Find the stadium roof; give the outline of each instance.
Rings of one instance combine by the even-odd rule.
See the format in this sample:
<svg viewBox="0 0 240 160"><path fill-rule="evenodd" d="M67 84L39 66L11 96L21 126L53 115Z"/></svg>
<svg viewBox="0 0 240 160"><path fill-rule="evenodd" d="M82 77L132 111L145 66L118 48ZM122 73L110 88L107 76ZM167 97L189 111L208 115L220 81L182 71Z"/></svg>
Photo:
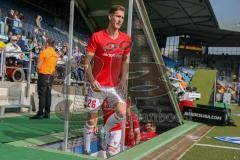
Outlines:
<svg viewBox="0 0 240 160"><path fill-rule="evenodd" d="M218 22L210 2L209 0L148 0L144 0L144 1L148 15L155 33L156 37L165 36L190 35L189 36L202 40L205 45L212 46L240 46L240 32L233 31L220 29ZM126 6L128 5L128 1L124 0L102 0L100 4L96 5L96 0L78 0L78 3L83 10L86 14L85 15L91 22L95 21L95 28L102 28L106 27L107 20L105 16L107 15L107 11L112 4L122 4Z"/></svg>
<svg viewBox="0 0 240 160"><path fill-rule="evenodd" d="M201 40L207 45L212 46L240 46L240 32L229 31L220 29L218 22L216 18L210 2L207 0L149 0L145 0L145 5L148 12L151 23L156 35L164 34L169 36L178 35L189 35Z"/></svg>

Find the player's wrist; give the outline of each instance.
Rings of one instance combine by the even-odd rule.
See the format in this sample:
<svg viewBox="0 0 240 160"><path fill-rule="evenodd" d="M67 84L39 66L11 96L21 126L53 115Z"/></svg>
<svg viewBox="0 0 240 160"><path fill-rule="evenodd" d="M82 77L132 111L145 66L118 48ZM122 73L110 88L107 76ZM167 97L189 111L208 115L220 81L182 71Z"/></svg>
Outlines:
<svg viewBox="0 0 240 160"><path fill-rule="evenodd" d="M97 81L93 78L88 80L90 81L88 82L93 83Z"/></svg>

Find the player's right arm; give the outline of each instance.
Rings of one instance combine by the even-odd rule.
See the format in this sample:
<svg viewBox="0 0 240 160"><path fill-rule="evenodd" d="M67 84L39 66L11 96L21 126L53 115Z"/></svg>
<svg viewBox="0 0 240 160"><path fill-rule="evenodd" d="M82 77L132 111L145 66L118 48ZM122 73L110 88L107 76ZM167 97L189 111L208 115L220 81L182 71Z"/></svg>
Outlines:
<svg viewBox="0 0 240 160"><path fill-rule="evenodd" d="M101 86L97 80L96 81L92 73L91 59L92 60L94 56L94 53L90 52L87 52L86 56L85 57L84 64L84 68L87 75L89 81L91 85L92 89L96 90L100 90Z"/></svg>
<svg viewBox="0 0 240 160"><path fill-rule="evenodd" d="M94 124L94 129L93 130L94 134L97 134L99 130L98 127L97 123L98 125L98 117L96 117Z"/></svg>
<svg viewBox="0 0 240 160"><path fill-rule="evenodd" d="M91 61L93 58L97 50L98 44L97 35L94 33L91 37L89 42L86 48L86 56L84 62L84 68L87 75L89 81L93 90L100 91L101 86L100 85L98 81L96 80L95 79L92 73L92 70Z"/></svg>

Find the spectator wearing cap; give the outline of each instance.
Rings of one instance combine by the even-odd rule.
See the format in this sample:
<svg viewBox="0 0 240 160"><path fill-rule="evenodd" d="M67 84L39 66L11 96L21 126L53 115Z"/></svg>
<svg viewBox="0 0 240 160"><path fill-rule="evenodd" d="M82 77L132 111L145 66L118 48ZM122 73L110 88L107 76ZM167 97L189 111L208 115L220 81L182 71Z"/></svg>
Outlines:
<svg viewBox="0 0 240 160"><path fill-rule="evenodd" d="M46 48L39 54L37 67L38 75L38 79L37 83L39 102L39 108L38 113L34 116L30 118L33 119L41 119L45 118L49 119L50 117L51 96L51 92L52 84L54 77L55 70L57 63L58 56L54 48L54 40L50 39L48 39L46 44Z"/></svg>
<svg viewBox="0 0 240 160"><path fill-rule="evenodd" d="M12 36L10 42L6 45L4 50L5 50L6 53L7 51L6 56L9 57L16 57L16 52L22 52L21 48L17 45L18 38L17 37L17 36Z"/></svg>

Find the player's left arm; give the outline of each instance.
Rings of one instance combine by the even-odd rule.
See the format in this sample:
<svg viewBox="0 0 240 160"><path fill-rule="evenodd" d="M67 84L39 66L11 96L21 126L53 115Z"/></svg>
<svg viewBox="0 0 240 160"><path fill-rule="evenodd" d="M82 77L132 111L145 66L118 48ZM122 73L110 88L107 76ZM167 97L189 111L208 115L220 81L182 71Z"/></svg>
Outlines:
<svg viewBox="0 0 240 160"><path fill-rule="evenodd" d="M128 75L129 63L130 55L129 53L127 54L123 54L122 59L121 73L120 82L120 86L126 93L127 91L127 83Z"/></svg>
<svg viewBox="0 0 240 160"><path fill-rule="evenodd" d="M140 134L140 130L141 129L137 128L135 130L134 128L135 138L135 145L139 144L140 142L140 138L141 138Z"/></svg>
<svg viewBox="0 0 240 160"><path fill-rule="evenodd" d="M135 145L139 144L140 142L140 137L141 139L140 132L140 128L138 127L140 127L138 118L137 118L136 114L134 114L132 115L133 123L134 135Z"/></svg>

